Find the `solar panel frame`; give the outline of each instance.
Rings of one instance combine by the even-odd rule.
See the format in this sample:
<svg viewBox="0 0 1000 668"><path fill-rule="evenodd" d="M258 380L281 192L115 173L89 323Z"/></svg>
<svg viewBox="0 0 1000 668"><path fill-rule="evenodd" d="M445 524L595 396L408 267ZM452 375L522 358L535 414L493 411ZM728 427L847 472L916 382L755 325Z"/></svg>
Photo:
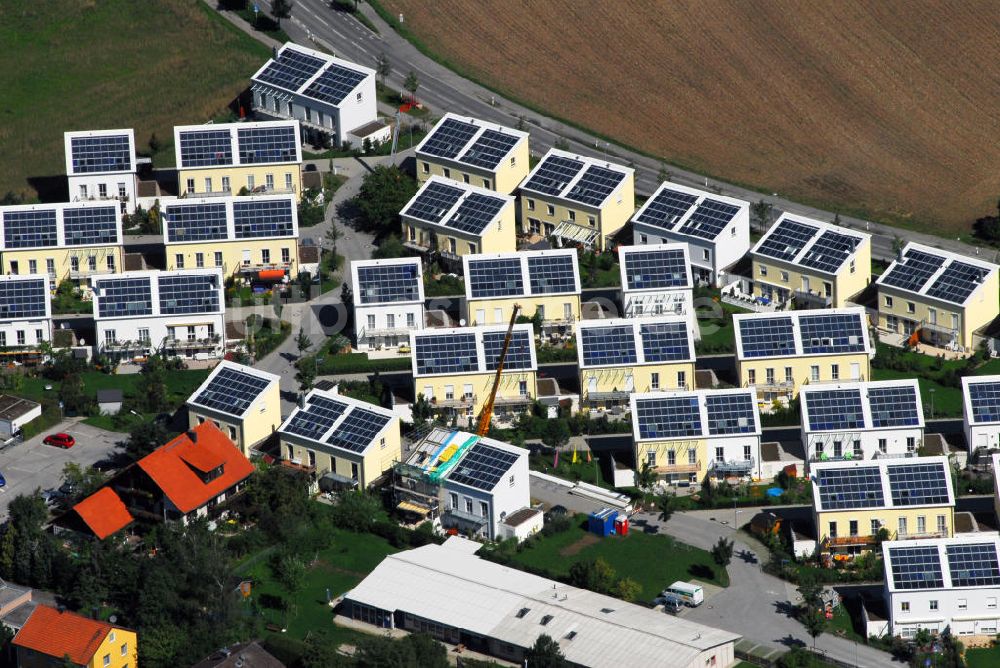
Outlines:
<svg viewBox="0 0 1000 668"><path fill-rule="evenodd" d="M181 167L188 168L233 165L233 140L229 129L222 129L183 130L179 132L179 150L181 161Z"/></svg>
<svg viewBox="0 0 1000 668"><path fill-rule="evenodd" d="M844 467L842 468L821 468L816 471L815 477L819 490L821 505L824 511L883 507L885 502L879 466Z"/></svg>
<svg viewBox="0 0 1000 668"><path fill-rule="evenodd" d="M755 396L748 392L719 394L711 393L706 395L707 422L709 435L727 435L757 433L757 401Z"/></svg>
<svg viewBox="0 0 1000 668"><path fill-rule="evenodd" d="M10 280L0 281L0 320L9 320L25 318L45 318L48 314L48 303L49 297L48 282L46 278L40 277L36 279L24 280Z"/></svg>
<svg viewBox="0 0 1000 668"><path fill-rule="evenodd" d="M408 205L405 210L406 215L431 223L440 224L447 214L461 198L465 191L458 187L449 185L439 182L427 182Z"/></svg>
<svg viewBox="0 0 1000 668"><path fill-rule="evenodd" d="M453 159L459 155L479 129L476 125L454 118L447 118L425 139L420 149L421 152L440 158Z"/></svg>
<svg viewBox="0 0 1000 668"><path fill-rule="evenodd" d="M738 320L739 332L743 357L750 358L792 355L796 354L794 339L794 327L792 318L788 316L778 316L763 318L747 318Z"/></svg>
<svg viewBox="0 0 1000 668"><path fill-rule="evenodd" d="M268 65L256 78L263 82L281 87L291 91L296 92L323 67L326 61L320 58L293 49L285 48L276 58L272 58Z"/></svg>
<svg viewBox="0 0 1000 668"><path fill-rule="evenodd" d="M461 484L484 491L491 491L509 471L519 456L513 453L479 441L468 449L465 455L455 467L447 474L446 479L450 482Z"/></svg>
<svg viewBox="0 0 1000 668"><path fill-rule="evenodd" d="M904 253L902 261L897 260L879 279L881 284L913 292L919 292L934 273L938 271L944 264L945 258L915 249L911 249Z"/></svg>
<svg viewBox="0 0 1000 668"><path fill-rule="evenodd" d="M531 295L545 295L577 292L577 282L578 274L571 255L563 254L556 255L531 255L527 257L527 265Z"/></svg>
<svg viewBox="0 0 1000 668"><path fill-rule="evenodd" d="M836 431L865 429L865 423L861 393L859 389L853 389L809 391L805 393L806 405L808 412L810 431Z"/></svg>
<svg viewBox="0 0 1000 668"><path fill-rule="evenodd" d="M708 240L714 240L729 224L740 211L740 207L710 198L705 198L695 209L678 230L678 232L684 234Z"/></svg>
<svg viewBox="0 0 1000 668"><path fill-rule="evenodd" d="M858 237L848 235L832 230L826 230L817 239L799 261L800 265L828 273L835 274L856 250L861 241Z"/></svg>
<svg viewBox="0 0 1000 668"><path fill-rule="evenodd" d="M389 416L352 405L351 409L326 439L327 444L357 453L364 452L372 443L375 438L391 420Z"/></svg>
<svg viewBox="0 0 1000 668"><path fill-rule="evenodd" d="M520 137L501 131L487 128L472 142L458 159L461 162L485 169L495 170L500 163L520 141Z"/></svg>
<svg viewBox="0 0 1000 668"><path fill-rule="evenodd" d="M548 155L536 167L535 172L522 187L522 188L553 196L558 196L585 166L585 162L557 155Z"/></svg>
<svg viewBox="0 0 1000 668"><path fill-rule="evenodd" d="M194 399L195 404L238 417L242 416L271 383L271 380L230 367L223 367L209 382Z"/></svg>
<svg viewBox="0 0 1000 668"><path fill-rule="evenodd" d="M792 261L818 232L820 228L816 226L789 219L784 219L778 223L756 249L756 253L784 261Z"/></svg>
<svg viewBox="0 0 1000 668"><path fill-rule="evenodd" d="M202 314L219 312L221 308L217 276L210 274L182 274L178 275L161 275L157 277L159 297L159 311L161 315L192 314Z"/></svg>
<svg viewBox="0 0 1000 668"><path fill-rule="evenodd" d="M98 316L102 318L117 317L136 317L152 315L153 311L151 277L147 276L135 277L124 276L112 278L100 278L95 281L95 287L97 296Z"/></svg>
<svg viewBox="0 0 1000 668"><path fill-rule="evenodd" d="M968 298L982 283L990 271L968 263L952 260L944 269L927 289L925 295L960 305L965 303Z"/></svg>
<svg viewBox="0 0 1000 668"><path fill-rule="evenodd" d="M474 298L499 297L511 297L525 295L525 289L521 257L511 258L493 258L469 259L467 266L466 279L469 285L470 295Z"/></svg>
<svg viewBox="0 0 1000 668"><path fill-rule="evenodd" d="M945 504L950 502L949 485L949 472L939 463L915 463L907 464L890 465L886 467L892 501L895 506L916 506Z"/></svg>
<svg viewBox="0 0 1000 668"><path fill-rule="evenodd" d="M669 230L693 207L698 200L698 196L666 188L662 188L651 200L647 202L644 209L636 218L636 222L642 223Z"/></svg>
<svg viewBox="0 0 1000 668"><path fill-rule="evenodd" d="M529 370L533 368L531 351L532 345L533 333L524 329L515 329L511 335L511 340L504 363L504 371ZM506 331L497 331L493 332L483 332L482 337L485 370L492 372L496 370Z"/></svg>
<svg viewBox="0 0 1000 668"><path fill-rule="evenodd" d="M946 544L945 548L951 582L952 587L994 587L1000 585L1000 563L994 541L985 543L959 544Z"/></svg>
<svg viewBox="0 0 1000 668"><path fill-rule="evenodd" d="M697 396L687 395L688 396L645 398L636 400L636 414L640 438L645 439L698 437L703 434L700 406Z"/></svg>
<svg viewBox="0 0 1000 668"><path fill-rule="evenodd" d="M865 330L861 314L825 313L813 315L800 315L798 320L803 354L823 354L858 353L865 352Z"/></svg>
<svg viewBox="0 0 1000 668"><path fill-rule="evenodd" d="M2 212L4 240L4 245L7 250L32 248L53 247L58 246L58 232L57 213L55 209L41 209L37 210L9 210Z"/></svg>
<svg viewBox="0 0 1000 668"><path fill-rule="evenodd" d="M359 302L364 305L404 302L419 301L421 274L417 265L410 263L403 264L375 265L363 265L357 267L358 284L357 289Z"/></svg>
<svg viewBox="0 0 1000 668"><path fill-rule="evenodd" d="M298 161L298 148L299 142L298 133L295 126L282 124L240 128L237 129L237 147L241 165L289 163Z"/></svg>
<svg viewBox="0 0 1000 668"><path fill-rule="evenodd" d="M306 401L306 405L301 408L297 408L286 424L281 427L284 432L319 442L322 436L333 427L337 419L347 411L350 406L346 403L321 396L314 395Z"/></svg>
<svg viewBox="0 0 1000 668"><path fill-rule="evenodd" d="M944 584L943 573L939 549L935 544L931 546L896 546L888 548L891 566L894 588L908 590L941 588Z"/></svg>
<svg viewBox="0 0 1000 668"><path fill-rule="evenodd" d="M889 427L918 426L920 422L921 408L914 386L898 386L874 387L868 388L867 396L873 427L878 428Z"/></svg>
<svg viewBox="0 0 1000 668"><path fill-rule="evenodd" d="M114 205L94 207L67 207L63 209L64 244L72 246L117 244L120 240L118 230L118 211Z"/></svg>
<svg viewBox="0 0 1000 668"><path fill-rule="evenodd" d="M322 71L303 91L303 95L335 106L341 104L349 94L357 88L366 78L367 74L330 62Z"/></svg>
<svg viewBox="0 0 1000 668"><path fill-rule="evenodd" d="M644 356L644 362L666 362L683 361L691 358L690 339L687 322L661 322L659 323L642 323L639 330Z"/></svg>
<svg viewBox="0 0 1000 668"><path fill-rule="evenodd" d="M691 283L689 266L686 260L686 255L682 248L628 251L623 253L627 290L642 290L689 287Z"/></svg>
<svg viewBox="0 0 1000 668"><path fill-rule="evenodd" d="M580 327L581 350L583 357L584 366L609 366L629 364L635 364L638 360L634 330L631 324L625 325L599 326Z"/></svg>
<svg viewBox="0 0 1000 668"><path fill-rule="evenodd" d="M626 175L622 172L595 165L589 165L570 190L565 194L566 198L594 207L600 207L604 202L624 180Z"/></svg>
<svg viewBox="0 0 1000 668"><path fill-rule="evenodd" d="M418 375L426 375L452 373L466 373L479 371L478 356L475 334L471 332L461 333L427 334L414 336L414 347L413 352Z"/></svg>
<svg viewBox="0 0 1000 668"><path fill-rule="evenodd" d="M168 241L173 242L228 240L228 222L226 204L221 202L184 204L180 203L169 203L164 206L164 224Z"/></svg>
<svg viewBox="0 0 1000 668"><path fill-rule="evenodd" d="M479 236L496 218L508 201L498 197L473 192L466 195L452 214L445 222L446 227Z"/></svg>
<svg viewBox="0 0 1000 668"><path fill-rule="evenodd" d="M132 152L128 134L119 135L103 135L70 137L70 151L72 170L72 174L84 174L131 171L133 167Z"/></svg>
<svg viewBox="0 0 1000 668"><path fill-rule="evenodd" d="M285 237L295 237L294 212L292 199L263 199L255 198L241 198L233 203L234 233L236 239L247 239Z"/></svg>
<svg viewBox="0 0 1000 668"><path fill-rule="evenodd" d="M1000 422L1000 382L991 381L969 383L967 388L974 423Z"/></svg>

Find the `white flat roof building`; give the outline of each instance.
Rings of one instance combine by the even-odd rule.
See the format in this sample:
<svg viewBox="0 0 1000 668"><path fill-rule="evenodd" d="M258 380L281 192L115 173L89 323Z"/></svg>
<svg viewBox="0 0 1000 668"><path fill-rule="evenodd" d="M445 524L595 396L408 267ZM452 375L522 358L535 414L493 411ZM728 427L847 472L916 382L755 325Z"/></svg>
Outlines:
<svg viewBox="0 0 1000 668"><path fill-rule="evenodd" d="M65 132L64 138L69 197L71 202L103 200L117 200L120 212L134 212L137 198L137 172L134 133L133 129L114 129Z"/></svg>
<svg viewBox="0 0 1000 668"><path fill-rule="evenodd" d="M360 351L384 348L393 348L407 342L410 331L425 327L424 288L421 258L411 258L351 261L351 279L353 288L355 340Z"/></svg>
<svg viewBox="0 0 1000 668"><path fill-rule="evenodd" d="M980 449L1000 449L1000 374L991 376L966 376L962 378L963 402L963 423L969 455Z"/></svg>
<svg viewBox="0 0 1000 668"><path fill-rule="evenodd" d="M378 625L414 630L425 628L437 638L451 643L463 642L472 649L519 663L540 635L546 634L557 642L571 665L596 667L669 665L678 668L728 667L735 663L734 644L740 636L600 594L570 586L491 562L447 545L429 545L389 556L345 597L350 617Z"/></svg>

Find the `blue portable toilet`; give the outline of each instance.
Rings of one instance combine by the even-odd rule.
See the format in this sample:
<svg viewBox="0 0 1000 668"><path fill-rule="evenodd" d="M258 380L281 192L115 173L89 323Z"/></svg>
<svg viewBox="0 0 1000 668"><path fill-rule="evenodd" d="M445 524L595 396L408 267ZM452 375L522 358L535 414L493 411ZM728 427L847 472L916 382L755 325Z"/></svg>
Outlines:
<svg viewBox="0 0 1000 668"><path fill-rule="evenodd" d="M619 513L611 508L604 508L600 510L592 513L588 516L588 531L603 537L615 534L615 521Z"/></svg>

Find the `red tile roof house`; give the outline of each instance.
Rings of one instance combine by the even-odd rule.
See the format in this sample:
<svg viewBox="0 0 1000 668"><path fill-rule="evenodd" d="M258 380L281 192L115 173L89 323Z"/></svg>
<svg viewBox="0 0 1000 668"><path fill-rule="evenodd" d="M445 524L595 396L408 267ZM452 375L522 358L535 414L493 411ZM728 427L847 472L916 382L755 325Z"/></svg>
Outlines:
<svg viewBox="0 0 1000 668"><path fill-rule="evenodd" d="M132 631L70 612L61 611L46 605L38 605L12 641L17 653L17 665L22 668L57 666L73 665L90 667L101 665L116 667L136 665L136 634Z"/></svg>
<svg viewBox="0 0 1000 668"><path fill-rule="evenodd" d="M135 520L118 494L110 487L104 487L77 504L64 516L57 521L60 525L97 538L103 540L127 527Z"/></svg>

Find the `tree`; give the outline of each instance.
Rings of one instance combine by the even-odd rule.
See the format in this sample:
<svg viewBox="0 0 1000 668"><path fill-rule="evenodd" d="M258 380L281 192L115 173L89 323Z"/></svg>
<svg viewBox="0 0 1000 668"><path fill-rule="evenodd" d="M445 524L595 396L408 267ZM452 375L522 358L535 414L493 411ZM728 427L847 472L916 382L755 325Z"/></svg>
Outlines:
<svg viewBox="0 0 1000 668"><path fill-rule="evenodd" d="M569 582L574 586L601 593L609 593L615 588L617 581L617 575L613 567L602 558L588 561L580 561L573 563L569 571Z"/></svg>
<svg viewBox="0 0 1000 668"><path fill-rule="evenodd" d="M769 226L772 208L772 204L766 201L762 198L757 202L750 205L751 212L753 219L758 231L763 232Z"/></svg>
<svg viewBox="0 0 1000 668"><path fill-rule="evenodd" d="M364 176L358 195L353 199L358 215L357 225L361 231L373 233L377 237L382 238L399 231L399 212L416 193L417 185L414 179L394 165L380 165Z"/></svg>
<svg viewBox="0 0 1000 668"><path fill-rule="evenodd" d="M168 407L166 380L167 371L165 362L161 355L155 354L149 357L143 367L138 385L138 395L143 408L148 412L155 413L165 411Z"/></svg>
<svg viewBox="0 0 1000 668"><path fill-rule="evenodd" d="M662 182L669 181L671 177L671 174L667 168L666 164L661 162L659 167L658 176L658 181L662 183Z"/></svg>
<svg viewBox="0 0 1000 668"><path fill-rule="evenodd" d="M342 236L342 234L338 226L332 220L327 231L325 237L327 243L329 244L332 257L335 261L337 254L337 243ZM331 266L335 266L334 262Z"/></svg>
<svg viewBox="0 0 1000 668"><path fill-rule="evenodd" d="M712 547L711 552L712 557L716 564L724 568L729 565L732 558L734 546L734 542L725 538L720 536L717 543Z"/></svg>
<svg viewBox="0 0 1000 668"><path fill-rule="evenodd" d="M624 577L617 582L612 590L611 595L621 599L627 602L633 602L639 597L642 589L640 583L629 577Z"/></svg>
<svg viewBox="0 0 1000 668"><path fill-rule="evenodd" d="M412 411L413 421L415 426L420 426L433 418L433 410L430 403L422 393L418 393L415 401L412 405Z"/></svg>
<svg viewBox="0 0 1000 668"><path fill-rule="evenodd" d="M272 0L271 5L271 15L275 18L279 28L281 24L281 19L286 18L290 18L293 6L292 0Z"/></svg>
<svg viewBox="0 0 1000 668"><path fill-rule="evenodd" d="M367 531L375 521L381 509L381 505L378 499L362 491L357 491L340 495L337 503L331 510L331 517L334 524L341 528L356 532Z"/></svg>
<svg viewBox="0 0 1000 668"><path fill-rule="evenodd" d="M339 665L338 644L329 638L325 632L309 633L305 641L306 649L301 661L303 668L324 668Z"/></svg>
<svg viewBox="0 0 1000 668"><path fill-rule="evenodd" d="M306 358L301 358L296 362L295 366L297 370L295 375L295 379L299 384L300 392L305 393L309 391L313 386L317 374L316 363L314 359Z"/></svg>
<svg viewBox="0 0 1000 668"><path fill-rule="evenodd" d="M816 639L825 631L827 624L827 620L824 611L819 608L809 608L800 615L800 621L805 627L813 642L813 649L815 650Z"/></svg>
<svg viewBox="0 0 1000 668"><path fill-rule="evenodd" d="M67 462L64 466L62 472L62 481L72 487L74 491L71 497L82 499L96 492L104 483L106 479L102 472L90 466L84 467L74 462Z"/></svg>
<svg viewBox="0 0 1000 668"><path fill-rule="evenodd" d="M559 150L568 150L570 147L569 142L565 138L560 136L556 138L554 142L553 147Z"/></svg>
<svg viewBox="0 0 1000 668"><path fill-rule="evenodd" d="M900 256L905 245L904 240L899 235L894 235L892 242L892 249L893 253L896 257Z"/></svg>
<svg viewBox="0 0 1000 668"><path fill-rule="evenodd" d="M391 73L391 64L386 52L381 52L376 58L376 71L383 86L385 85L385 80Z"/></svg>
<svg viewBox="0 0 1000 668"><path fill-rule="evenodd" d="M546 634L543 634L537 637L535 644L524 655L525 661L530 668L568 668L569 665L558 644L555 640Z"/></svg>
<svg viewBox="0 0 1000 668"><path fill-rule="evenodd" d="M300 591L304 583L307 570L305 564L300 558L293 554L283 554L276 563L277 567L274 571L276 577L288 594L293 597Z"/></svg>
<svg viewBox="0 0 1000 668"><path fill-rule="evenodd" d="M311 348L313 344L308 335L304 332L304 328L300 326L300 328L296 340L296 344L300 358Z"/></svg>
<svg viewBox="0 0 1000 668"><path fill-rule="evenodd" d="M142 421L133 427L124 446L124 451L132 460L136 461L144 457L169 440L171 435L160 420Z"/></svg>
<svg viewBox="0 0 1000 668"><path fill-rule="evenodd" d="M656 506L658 513L658 520L663 523L666 523L672 516L675 510L675 495L672 493L665 493L658 496L656 500Z"/></svg>
<svg viewBox="0 0 1000 668"><path fill-rule="evenodd" d="M541 436L542 443L556 451L567 444L571 435L569 428L565 421L556 419L547 422L545 433Z"/></svg>
<svg viewBox="0 0 1000 668"><path fill-rule="evenodd" d="M516 129L523 132L527 130L527 121L524 115L520 114L518 117L518 121L516 127Z"/></svg>
<svg viewBox="0 0 1000 668"><path fill-rule="evenodd" d="M151 135L148 141L148 146L151 152L155 154L159 151L161 147L161 143L155 132L151 134Z"/></svg>
<svg viewBox="0 0 1000 668"><path fill-rule="evenodd" d="M372 254L373 259L387 259L405 257L409 254L408 250L402 243L397 235L391 234L379 244Z"/></svg>
<svg viewBox="0 0 1000 668"><path fill-rule="evenodd" d="M350 286L347 282L343 282L340 296L342 304L349 310L353 308L354 304L354 299L353 292Z"/></svg>
<svg viewBox="0 0 1000 668"><path fill-rule="evenodd" d="M636 473L636 485L640 490L645 491L652 489L658 480L658 475L654 468L650 466L648 461L644 461Z"/></svg>
<svg viewBox="0 0 1000 668"><path fill-rule="evenodd" d="M419 87L419 80L415 71L411 69L407 74L404 83L404 88L411 94L411 99L415 99L415 94Z"/></svg>
<svg viewBox="0 0 1000 668"><path fill-rule="evenodd" d="M65 411L71 414L84 413L88 412L92 402L85 392L82 377L76 374L73 374L66 377L63 381L59 389L59 399L62 404Z"/></svg>
<svg viewBox="0 0 1000 668"><path fill-rule="evenodd" d="M822 603L822 598L823 586L811 577L801 579L798 589L797 590L803 601L803 606L811 608L818 608Z"/></svg>

